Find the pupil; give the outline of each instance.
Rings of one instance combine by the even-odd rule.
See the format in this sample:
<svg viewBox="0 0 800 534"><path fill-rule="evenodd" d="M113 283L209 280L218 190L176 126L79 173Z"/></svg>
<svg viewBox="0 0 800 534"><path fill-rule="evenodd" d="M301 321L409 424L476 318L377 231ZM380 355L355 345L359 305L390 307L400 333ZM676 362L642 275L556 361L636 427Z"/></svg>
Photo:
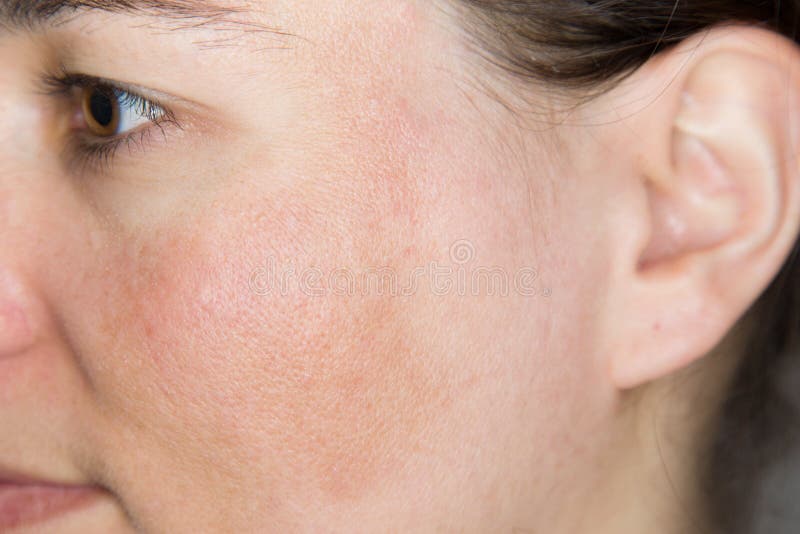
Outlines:
<svg viewBox="0 0 800 534"><path fill-rule="evenodd" d="M106 127L112 123L114 118L114 106L111 95L101 91L95 90L90 98L90 110L95 121L101 126Z"/></svg>

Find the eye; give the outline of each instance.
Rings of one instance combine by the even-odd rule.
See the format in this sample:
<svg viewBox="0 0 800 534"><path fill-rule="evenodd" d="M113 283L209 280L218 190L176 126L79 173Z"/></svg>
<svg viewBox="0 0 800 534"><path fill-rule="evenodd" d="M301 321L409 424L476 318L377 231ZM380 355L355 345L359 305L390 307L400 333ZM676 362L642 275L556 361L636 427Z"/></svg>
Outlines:
<svg viewBox="0 0 800 534"><path fill-rule="evenodd" d="M82 120L86 129L93 135L99 137L113 137L127 133L136 129L143 125L156 121L164 115L164 111L154 104L137 95L132 94L118 88L98 84L80 87L81 108Z"/></svg>
<svg viewBox="0 0 800 534"><path fill-rule="evenodd" d="M65 162L76 175L82 175L89 171L96 171L101 174L109 171L120 147L127 147L129 154L146 149L151 141L153 129L157 129L166 141L172 126L182 129L174 113L159 102L170 97L149 89L87 75L70 73L64 70L54 73L43 73L40 81L41 85L40 93L57 101L68 119L64 133L63 153Z"/></svg>

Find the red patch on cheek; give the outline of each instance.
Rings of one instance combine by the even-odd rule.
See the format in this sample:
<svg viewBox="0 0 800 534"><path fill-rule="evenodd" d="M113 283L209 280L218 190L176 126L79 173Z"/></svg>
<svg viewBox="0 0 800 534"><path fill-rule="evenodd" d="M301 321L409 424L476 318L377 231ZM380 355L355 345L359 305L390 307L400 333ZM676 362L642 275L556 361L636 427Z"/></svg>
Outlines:
<svg viewBox="0 0 800 534"><path fill-rule="evenodd" d="M410 329L409 313L403 298L388 296L336 296L310 297L297 290L260 296L247 287L252 251L261 250L256 242L198 243L174 237L140 249L126 259L136 276L121 282L119 296L126 303L119 314L106 319L106 331L113 331L118 344L115 353L128 368L125 385L115 393L124 405L130 384L149 392L154 385L159 394L146 397L140 415L162 434L161 424L178 432L173 439L202 443L204 456L214 458L228 471L241 471L241 477L263 477L262 483L273 487L275 495L322 499L326 501L357 500L372 495L401 474L403 466L423 438L431 418L442 409L440 383ZM274 241L270 248L289 248ZM170 421L163 420L163 411L170 413Z"/></svg>
<svg viewBox="0 0 800 534"><path fill-rule="evenodd" d="M394 305L384 301L360 302L353 318L319 334L324 338L339 330L339 337L323 344L332 348L330 352L310 356L318 359L313 370L314 380L303 382L299 397L289 398L288 413L293 414L288 421L285 449L299 451L296 476L303 478L311 475L311 482L330 500L355 500L379 490L383 483L390 483L402 470L403 465L423 435L432 399L438 395L434 377L426 371L421 357L408 343L406 328Z"/></svg>
<svg viewBox="0 0 800 534"><path fill-rule="evenodd" d="M134 361L128 381L154 381L162 397L144 399L157 425L160 402L188 435L176 435L175 440L206 436L203 453L243 477L263 477L275 496L286 496L307 505L316 498L328 501L357 500L374 495L402 474L403 467L431 431L433 419L443 416L447 395L439 373L411 325L413 310L409 301L393 296L308 296L296 291L258 296L246 285L252 269L270 250L291 255L311 247L328 254L326 273L343 266L359 269L396 265L400 274L418 253L407 243L420 243L420 217L426 197L425 136L436 135L402 94L415 94L394 84L415 78L410 72L387 72L354 92L353 79L361 79L361 64L356 72L342 73L339 101L325 101L325 109L337 110L336 135L324 157L326 178L309 171L306 183L292 185L311 198L315 209L304 210L302 201L283 212L277 200L259 212L270 214L254 227L241 220L227 220L217 233L239 232L245 241L230 240L230 234L204 243L180 238L215 225L207 220L120 260L130 262L121 272L136 273L134 278L121 280L118 298L126 304L117 316L106 319L107 329L120 340L119 352ZM351 240L352 246L342 251L336 231ZM409 3L401 15L413 19L415 15Z"/></svg>
<svg viewBox="0 0 800 534"><path fill-rule="evenodd" d="M134 245L121 252L114 260L115 267L110 272L119 273L118 278L112 282L110 290L110 313L101 316L101 330L107 339L115 340L109 355L121 367L131 364L135 369L152 368L156 373L151 376L129 375L142 380L149 380L164 393L173 392L180 375L175 371L180 362L178 355L182 347L181 339L176 335L180 332L184 335L203 326L198 324L190 324L183 316L188 295L184 289L184 282L198 266L192 262L191 245L177 237L148 244Z"/></svg>

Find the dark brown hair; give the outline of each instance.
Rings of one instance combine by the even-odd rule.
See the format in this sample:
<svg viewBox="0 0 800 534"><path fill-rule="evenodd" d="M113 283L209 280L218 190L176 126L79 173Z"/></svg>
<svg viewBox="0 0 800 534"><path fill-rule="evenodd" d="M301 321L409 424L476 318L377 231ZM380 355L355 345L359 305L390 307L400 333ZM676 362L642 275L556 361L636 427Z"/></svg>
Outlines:
<svg viewBox="0 0 800 534"><path fill-rule="evenodd" d="M521 81L544 82L574 94L595 95L611 87L656 54L694 34L725 23L749 23L773 30L797 41L800 18L800 0L459 0L458 6L466 8L469 29L486 59ZM757 492L770 464L776 462L797 443L799 418L781 380L793 368L800 370L800 245L798 241L776 278L742 320L750 329L741 363L716 424L713 446L703 454L706 472L699 475L712 508L709 513L718 530L727 534L755 532ZM794 524L793 531L800 532L800 524Z"/></svg>

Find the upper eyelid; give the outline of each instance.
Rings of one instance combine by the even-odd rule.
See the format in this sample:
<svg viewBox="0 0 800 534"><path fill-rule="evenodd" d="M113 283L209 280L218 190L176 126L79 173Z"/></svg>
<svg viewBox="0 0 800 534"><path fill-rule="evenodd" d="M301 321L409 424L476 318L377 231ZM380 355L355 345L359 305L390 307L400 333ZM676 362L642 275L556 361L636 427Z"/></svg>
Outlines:
<svg viewBox="0 0 800 534"><path fill-rule="evenodd" d="M171 95L136 85L97 76L75 73L64 72L56 74L47 74L42 77L48 89L43 92L48 93L53 93L59 86L67 89L71 87L80 87L103 86L110 87L135 96L140 97L153 103L161 107L167 108L172 105L180 104L182 100Z"/></svg>
<svg viewBox="0 0 800 534"><path fill-rule="evenodd" d="M51 96L56 92L56 87L62 87L69 85L76 87L87 87L93 85L101 85L111 87L142 98L172 113L178 109L188 115L206 116L211 113L210 109L203 104L152 88L124 81L71 70L62 64L45 68L39 72L37 87L40 93Z"/></svg>
<svg viewBox="0 0 800 534"><path fill-rule="evenodd" d="M171 119L181 125L181 129L197 131L203 135L224 135L239 130L238 124L232 120L227 110L222 110L215 104L160 89L152 85L141 85L118 78L110 78L91 72L95 68L77 67L72 65L77 59L70 59L71 53L65 53L65 57L54 57L34 70L30 86L35 91L45 96L54 96L53 86L48 86L47 80L70 80L86 84L101 84L116 88L147 100L169 112ZM139 67L133 62L128 69L134 76Z"/></svg>

